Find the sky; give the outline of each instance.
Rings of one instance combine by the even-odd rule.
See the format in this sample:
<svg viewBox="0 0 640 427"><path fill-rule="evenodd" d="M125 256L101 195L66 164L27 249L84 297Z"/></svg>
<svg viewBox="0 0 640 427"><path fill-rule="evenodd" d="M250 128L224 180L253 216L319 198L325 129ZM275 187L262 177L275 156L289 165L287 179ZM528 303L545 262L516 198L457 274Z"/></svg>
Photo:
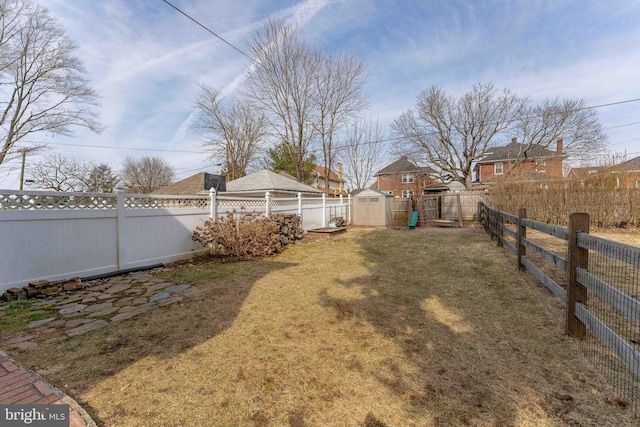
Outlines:
<svg viewBox="0 0 640 427"><path fill-rule="evenodd" d="M479 82L489 82L541 101L545 98L583 98L590 107L610 104L596 109L608 136L609 156L640 156L640 101L640 69L640 2L584 0L515 1L395 0L169 0L177 7L244 52L248 41L265 20L272 17L299 25L307 41L328 53L351 52L363 63L369 76L365 89L370 102L370 115L386 126L414 105L419 92L435 84L458 97ZM105 129L100 135L78 128L73 137L40 134L32 141L49 143L48 151L27 156L27 166L43 155L57 153L81 160L107 163L117 172L124 157L159 156L172 163L178 180L203 171L218 173L220 167L205 152L200 135L193 133L194 104L201 83L213 86L232 96L239 91L249 64L248 59L161 0L39 0L79 45L77 55L86 67L91 85L100 97L99 116ZM0 188L17 189L19 185L19 160L0 167ZM605 162L607 158L593 158L594 163Z"/></svg>

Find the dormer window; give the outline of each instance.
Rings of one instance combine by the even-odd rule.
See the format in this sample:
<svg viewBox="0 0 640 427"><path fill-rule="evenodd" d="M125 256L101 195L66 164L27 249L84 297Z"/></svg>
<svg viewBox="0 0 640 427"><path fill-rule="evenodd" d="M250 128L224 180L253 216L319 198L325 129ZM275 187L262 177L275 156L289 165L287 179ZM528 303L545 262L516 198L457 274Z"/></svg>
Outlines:
<svg viewBox="0 0 640 427"><path fill-rule="evenodd" d="M502 175L503 173L503 162L498 162L494 163L494 175Z"/></svg>

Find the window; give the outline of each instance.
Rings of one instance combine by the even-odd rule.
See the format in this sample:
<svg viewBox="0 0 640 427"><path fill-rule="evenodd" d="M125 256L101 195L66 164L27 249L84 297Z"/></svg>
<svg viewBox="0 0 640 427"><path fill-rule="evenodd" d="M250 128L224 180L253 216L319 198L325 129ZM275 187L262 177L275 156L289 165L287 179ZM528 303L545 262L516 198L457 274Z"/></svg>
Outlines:
<svg viewBox="0 0 640 427"><path fill-rule="evenodd" d="M379 202L379 198L377 197L372 197L368 200L372 203L377 203Z"/></svg>
<svg viewBox="0 0 640 427"><path fill-rule="evenodd" d="M494 174L497 175L502 175L503 173L503 162L497 162L495 163L494 164Z"/></svg>
<svg viewBox="0 0 640 427"><path fill-rule="evenodd" d="M387 178L387 175L382 175L382 178L383 180Z"/></svg>
<svg viewBox="0 0 640 427"><path fill-rule="evenodd" d="M402 183L413 183L414 181L414 175L412 174L403 174L402 177Z"/></svg>
<svg viewBox="0 0 640 427"><path fill-rule="evenodd" d="M413 196L414 192L413 190L403 190L402 193L402 198L409 198Z"/></svg>
<svg viewBox="0 0 640 427"><path fill-rule="evenodd" d="M367 198L365 197L360 197L362 198L358 198L358 202L361 203L365 203L367 202Z"/></svg>
<svg viewBox="0 0 640 427"><path fill-rule="evenodd" d="M635 188L640 188L640 180L636 180L635 183Z"/></svg>
<svg viewBox="0 0 640 427"><path fill-rule="evenodd" d="M536 171L542 173L546 172L546 161L544 160L537 160L536 163Z"/></svg>

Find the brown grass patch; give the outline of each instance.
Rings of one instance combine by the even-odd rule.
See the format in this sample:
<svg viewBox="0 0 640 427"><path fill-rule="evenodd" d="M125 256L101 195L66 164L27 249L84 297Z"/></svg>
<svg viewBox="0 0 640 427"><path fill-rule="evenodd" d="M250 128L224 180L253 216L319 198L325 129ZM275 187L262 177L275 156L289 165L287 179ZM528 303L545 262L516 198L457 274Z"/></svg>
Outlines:
<svg viewBox="0 0 640 427"><path fill-rule="evenodd" d="M563 312L554 299L516 270L513 260L478 230L421 232L350 227L348 232L292 246L274 258L234 263L185 265L165 274L195 283L203 292L202 300L152 310L140 318L16 355L17 359L33 367L88 407L103 426L435 426L440 425L521 426L571 425L596 426L636 425L630 413L606 402L614 399L602 378L584 360L576 343L563 334Z"/></svg>

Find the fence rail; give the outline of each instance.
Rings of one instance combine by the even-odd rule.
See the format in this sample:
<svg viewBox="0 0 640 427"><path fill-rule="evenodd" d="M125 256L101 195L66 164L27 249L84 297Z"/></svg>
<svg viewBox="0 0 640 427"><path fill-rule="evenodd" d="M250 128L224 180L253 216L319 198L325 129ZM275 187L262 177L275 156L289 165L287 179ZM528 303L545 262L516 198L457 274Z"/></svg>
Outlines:
<svg viewBox="0 0 640 427"><path fill-rule="evenodd" d="M233 212L257 212L267 215L274 213L292 213L302 216L302 227L307 230L326 226L332 216L340 216L350 221L351 199L303 198L301 194L294 198L274 198L266 193L264 198L242 199L219 196L214 192L203 196L175 196L114 193L76 193L0 190L0 291L23 286L36 280L60 280L78 276L92 276L185 259L206 250L191 239L193 230L209 218L215 218Z"/></svg>
<svg viewBox="0 0 640 427"><path fill-rule="evenodd" d="M478 206L478 220L493 239L516 255L519 269L529 271L552 292L566 304L566 330L570 335L582 339L591 361L604 370L623 400L632 403L637 415L640 398L640 352L635 346L640 345L640 302L635 298L640 292L640 248L589 234L589 214L575 213L570 215L568 229L526 218L527 210L520 209L517 216L492 208L481 202ZM565 243L566 258L558 254L558 249L551 251L527 236L529 229L544 235L552 236ZM610 363L611 357L616 362Z"/></svg>

